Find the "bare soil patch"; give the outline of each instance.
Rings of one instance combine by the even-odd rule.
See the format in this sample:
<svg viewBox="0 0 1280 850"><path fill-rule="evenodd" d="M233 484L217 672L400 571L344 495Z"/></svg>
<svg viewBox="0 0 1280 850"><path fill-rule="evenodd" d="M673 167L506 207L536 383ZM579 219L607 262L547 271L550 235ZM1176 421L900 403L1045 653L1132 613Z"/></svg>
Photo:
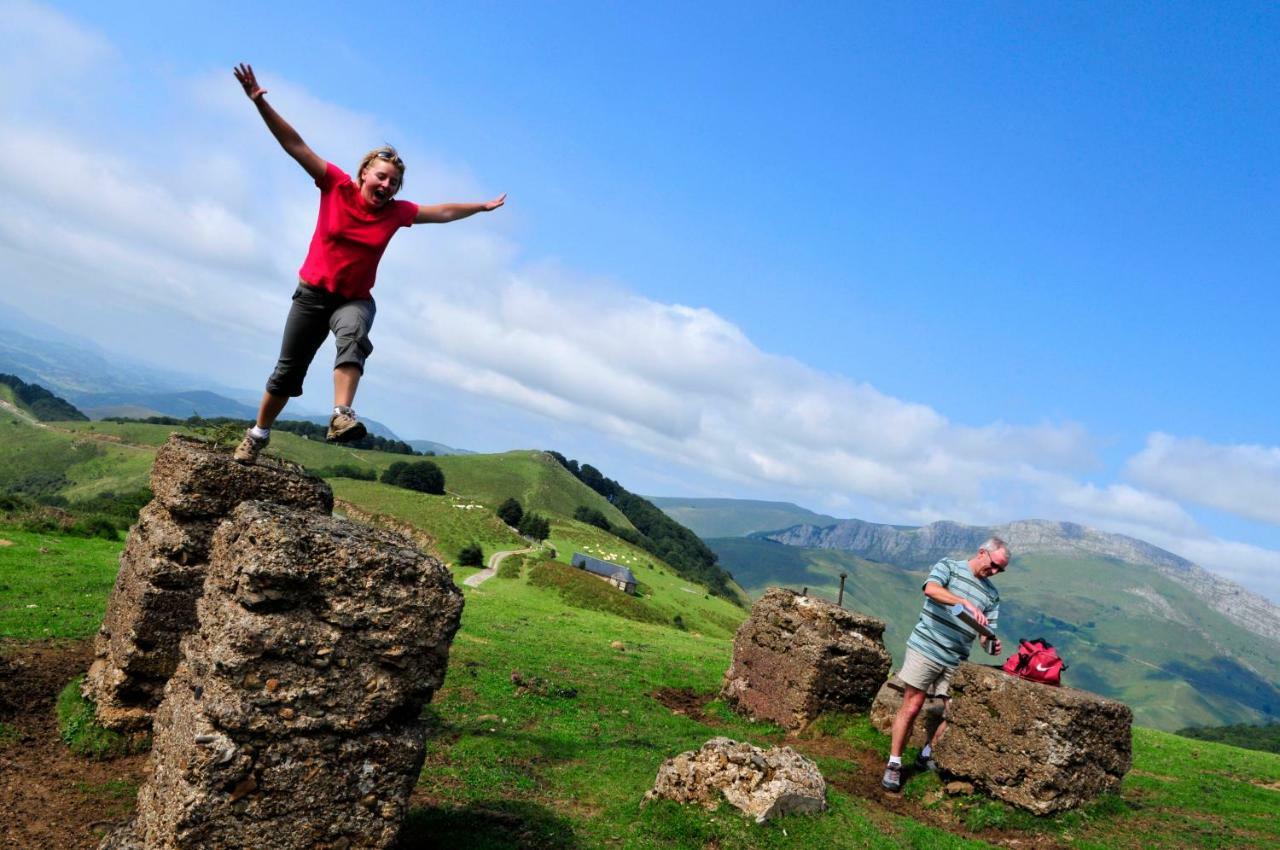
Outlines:
<svg viewBox="0 0 1280 850"><path fill-rule="evenodd" d="M652 696L674 714L686 716L701 723L712 726L719 725L715 719L710 717L706 713L706 706L715 699L715 694L711 693L700 694L690 688L677 688L663 687L653 692Z"/></svg>
<svg viewBox="0 0 1280 850"><path fill-rule="evenodd" d="M54 708L56 696L69 680L87 670L93 654L90 641L59 641L28 643L0 643L5 675L0 676L0 721L17 731L17 740L0 746L0 847L27 850L95 848L105 833L132 814L137 789L145 777L146 754L98 762L73 755L58 737Z"/></svg>

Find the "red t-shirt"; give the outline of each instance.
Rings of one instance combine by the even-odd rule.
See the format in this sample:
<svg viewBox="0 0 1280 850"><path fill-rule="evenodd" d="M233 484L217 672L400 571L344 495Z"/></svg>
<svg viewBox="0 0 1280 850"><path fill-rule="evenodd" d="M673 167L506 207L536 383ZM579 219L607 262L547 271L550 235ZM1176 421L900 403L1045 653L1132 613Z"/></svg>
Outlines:
<svg viewBox="0 0 1280 850"><path fill-rule="evenodd" d="M368 299L375 282L377 266L391 238L399 228L411 226L418 211L418 205L407 201L393 200L376 209L368 204L349 175L332 163L327 163L326 173L315 182L321 191L318 219L306 259L299 272L300 279L309 285L352 299Z"/></svg>

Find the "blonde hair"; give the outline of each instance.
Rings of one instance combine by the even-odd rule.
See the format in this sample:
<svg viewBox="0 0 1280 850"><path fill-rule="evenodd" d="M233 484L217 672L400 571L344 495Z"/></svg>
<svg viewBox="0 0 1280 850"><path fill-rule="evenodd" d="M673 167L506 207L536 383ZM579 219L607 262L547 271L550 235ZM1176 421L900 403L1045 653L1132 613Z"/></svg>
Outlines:
<svg viewBox="0 0 1280 850"><path fill-rule="evenodd" d="M375 159L387 161L398 169L400 174L400 182L396 192L403 188L405 169L405 164L394 147L388 144L369 151L362 159L357 172L357 183L362 180L364 172Z"/></svg>

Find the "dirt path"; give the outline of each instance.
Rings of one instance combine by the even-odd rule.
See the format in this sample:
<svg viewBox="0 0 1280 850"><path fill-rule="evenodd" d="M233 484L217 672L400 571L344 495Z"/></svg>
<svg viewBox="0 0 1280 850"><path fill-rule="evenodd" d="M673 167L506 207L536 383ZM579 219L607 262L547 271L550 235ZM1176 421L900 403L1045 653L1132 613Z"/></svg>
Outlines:
<svg viewBox="0 0 1280 850"><path fill-rule="evenodd" d="M27 850L96 848L103 835L131 815L137 790L144 777L146 754L99 762L73 755L58 738L54 709L55 698L68 681L86 670L93 656L90 641L61 641L48 643L0 644L0 656L6 660L5 675L0 676L0 721L15 731L17 740L0 741L0 847Z"/></svg>
<svg viewBox="0 0 1280 850"><path fill-rule="evenodd" d="M476 587L496 574L502 560L511 555L531 553L537 551L537 547L529 547L521 550L507 550L494 553L490 558L488 567L466 578L463 583L467 586Z"/></svg>

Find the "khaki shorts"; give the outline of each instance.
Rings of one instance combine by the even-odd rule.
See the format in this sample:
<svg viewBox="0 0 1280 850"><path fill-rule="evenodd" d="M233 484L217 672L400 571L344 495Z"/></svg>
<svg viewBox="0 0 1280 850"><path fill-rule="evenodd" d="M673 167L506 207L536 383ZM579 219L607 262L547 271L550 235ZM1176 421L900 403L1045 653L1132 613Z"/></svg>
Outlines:
<svg viewBox="0 0 1280 850"><path fill-rule="evenodd" d="M946 697L955 668L948 667L930 659L918 651L907 647L903 665L897 677L903 682L925 692L928 696Z"/></svg>

